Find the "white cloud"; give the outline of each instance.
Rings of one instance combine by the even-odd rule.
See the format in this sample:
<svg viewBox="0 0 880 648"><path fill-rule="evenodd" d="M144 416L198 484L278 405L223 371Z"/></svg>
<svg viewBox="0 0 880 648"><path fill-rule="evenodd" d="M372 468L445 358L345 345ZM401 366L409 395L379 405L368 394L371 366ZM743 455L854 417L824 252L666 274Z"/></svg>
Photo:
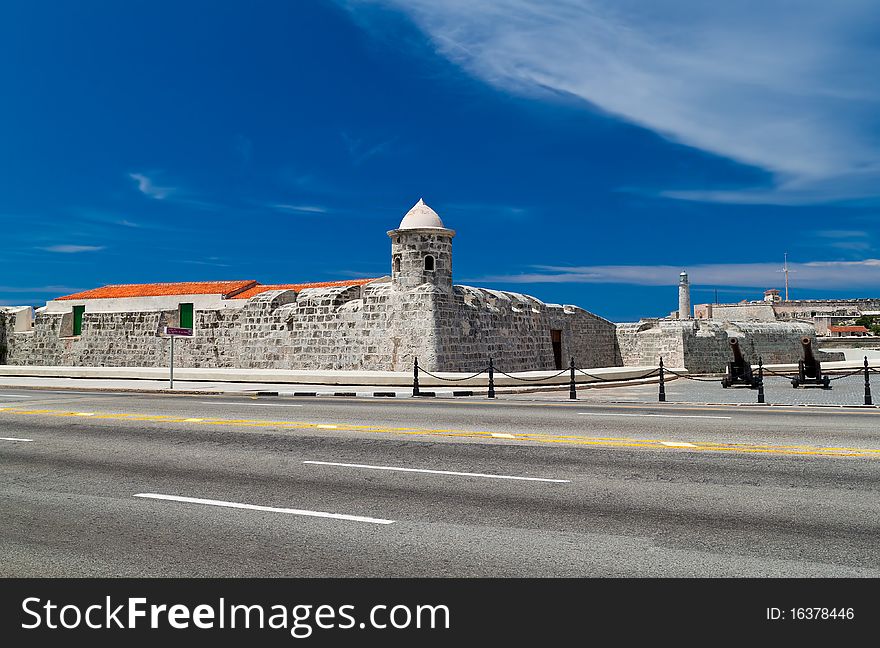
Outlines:
<svg viewBox="0 0 880 648"><path fill-rule="evenodd" d="M536 284L541 283L614 283L653 286L677 285L680 271L687 270L692 285L752 287L764 289L781 286L784 282L781 263L745 263L741 264L708 264L685 267L665 265L633 265L581 266L577 267L535 266L535 272L521 274L488 276L470 280L475 282ZM880 286L880 259L865 259L858 261L817 261L802 263L789 263L792 285L800 288L877 291Z"/></svg>
<svg viewBox="0 0 880 648"><path fill-rule="evenodd" d="M45 251L56 253L72 253L93 252L105 249L105 246L76 245L64 244L38 248Z"/></svg>
<svg viewBox="0 0 880 648"><path fill-rule="evenodd" d="M397 141L398 137L393 137L379 141L371 142L361 138L353 137L342 131L341 135L353 164L357 166L361 164L370 158L384 153Z"/></svg>
<svg viewBox="0 0 880 648"><path fill-rule="evenodd" d="M161 200L166 198L176 191L174 188L157 186L153 179L142 173L129 173L129 177L137 182L138 190L145 195L155 199Z"/></svg>
<svg viewBox="0 0 880 648"><path fill-rule="evenodd" d="M346 4L357 9L367 4L381 4L404 11L430 38L439 52L495 87L527 94L566 93L583 99L604 111L654 131L669 139L772 172L775 186L741 191L668 191L661 194L678 199L727 202L796 204L880 197L880 67L880 40L876 36L880 5L876 0L799 0L744 0L737 2L708 2L701 0L479 0L351 0Z"/></svg>
<svg viewBox="0 0 880 648"><path fill-rule="evenodd" d="M322 206L312 205L301 205L279 204L272 204L268 206L278 211L290 213L326 213L330 211L328 208Z"/></svg>
<svg viewBox="0 0 880 648"><path fill-rule="evenodd" d="M868 238L869 236L868 232L861 230L818 230L812 233L822 238L839 239L850 239L854 238L859 239Z"/></svg>

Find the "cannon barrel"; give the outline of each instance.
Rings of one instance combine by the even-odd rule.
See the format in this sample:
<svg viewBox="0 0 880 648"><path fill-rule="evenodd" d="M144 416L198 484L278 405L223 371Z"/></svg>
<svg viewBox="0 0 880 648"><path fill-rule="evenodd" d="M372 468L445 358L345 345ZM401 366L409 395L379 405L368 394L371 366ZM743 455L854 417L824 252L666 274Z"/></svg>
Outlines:
<svg viewBox="0 0 880 648"><path fill-rule="evenodd" d="M805 336L801 338L801 343L803 348L805 360L809 363L815 362L815 358L812 349L812 343L810 337Z"/></svg>
<svg viewBox="0 0 880 648"><path fill-rule="evenodd" d="M738 366L742 366L744 363L744 358L742 354L742 350L737 338L729 338L729 343L731 347L734 357L734 363Z"/></svg>

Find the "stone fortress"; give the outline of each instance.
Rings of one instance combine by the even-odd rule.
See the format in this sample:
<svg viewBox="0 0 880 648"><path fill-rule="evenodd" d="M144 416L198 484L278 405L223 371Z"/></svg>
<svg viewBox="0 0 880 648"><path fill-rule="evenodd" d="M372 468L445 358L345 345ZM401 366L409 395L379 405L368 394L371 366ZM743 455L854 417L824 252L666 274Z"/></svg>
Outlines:
<svg viewBox="0 0 880 648"><path fill-rule="evenodd" d="M428 371L481 371L491 357L498 368L506 372L563 369L573 356L579 368L656 365L662 355L666 364L698 372L721 371L730 357L728 338L739 337L747 357L755 362L760 354L766 363L794 362L801 356L800 337L816 335L812 324L797 322L764 322L690 318L689 286L684 272L679 287L679 311L686 317L643 320L632 324L616 324L576 306L547 304L529 295L453 284L453 230L446 228L437 213L420 200L389 233L391 245L391 274L380 278L305 284L262 285L254 281L197 282L106 286L58 298L33 311L28 307L0 309L0 365L165 367L169 342L164 327L192 328L193 335L176 345L176 364L182 367L407 371L416 359Z"/></svg>
<svg viewBox="0 0 880 648"><path fill-rule="evenodd" d="M731 319L768 322L785 321L798 321L814 324L818 336L832 336L838 328L851 329L857 319L863 316L880 318L880 299L831 299L783 300L778 289L767 289L761 301L743 301L738 303L716 304L710 303L695 305L694 314L697 319Z"/></svg>

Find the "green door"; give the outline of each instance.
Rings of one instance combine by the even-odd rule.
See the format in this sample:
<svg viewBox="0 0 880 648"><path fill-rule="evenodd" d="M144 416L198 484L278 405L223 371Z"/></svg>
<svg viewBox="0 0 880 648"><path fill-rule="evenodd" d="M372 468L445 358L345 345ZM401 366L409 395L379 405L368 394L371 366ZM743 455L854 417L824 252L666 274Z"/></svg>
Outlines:
<svg viewBox="0 0 880 648"><path fill-rule="evenodd" d="M73 306L73 335L77 336L81 335L82 331L82 324L83 314L85 310L85 306Z"/></svg>
<svg viewBox="0 0 880 648"><path fill-rule="evenodd" d="M179 306L179 326L182 328L193 329L193 303L181 303Z"/></svg>

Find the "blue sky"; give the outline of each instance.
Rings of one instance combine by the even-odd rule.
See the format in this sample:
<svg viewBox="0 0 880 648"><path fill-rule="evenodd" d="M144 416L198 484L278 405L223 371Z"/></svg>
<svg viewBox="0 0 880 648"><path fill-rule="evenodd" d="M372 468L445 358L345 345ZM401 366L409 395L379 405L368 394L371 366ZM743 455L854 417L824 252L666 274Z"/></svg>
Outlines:
<svg viewBox="0 0 880 648"><path fill-rule="evenodd" d="M0 280L0 303L38 305L60 294L110 283L231 279L292 282L384 275L389 271L389 242L385 234L421 196L455 229L455 281L527 293L549 302L574 303L618 322L666 314L677 306L676 285L680 269L690 271L694 303L759 298L764 288L781 287L783 253L790 254L793 297L855 297L880 295L880 74L880 4L859 0L837 3L745 0L722 8L697 0L659 1L436 0L317 2L42 2L7 0L0 8L0 248L5 270Z"/></svg>

